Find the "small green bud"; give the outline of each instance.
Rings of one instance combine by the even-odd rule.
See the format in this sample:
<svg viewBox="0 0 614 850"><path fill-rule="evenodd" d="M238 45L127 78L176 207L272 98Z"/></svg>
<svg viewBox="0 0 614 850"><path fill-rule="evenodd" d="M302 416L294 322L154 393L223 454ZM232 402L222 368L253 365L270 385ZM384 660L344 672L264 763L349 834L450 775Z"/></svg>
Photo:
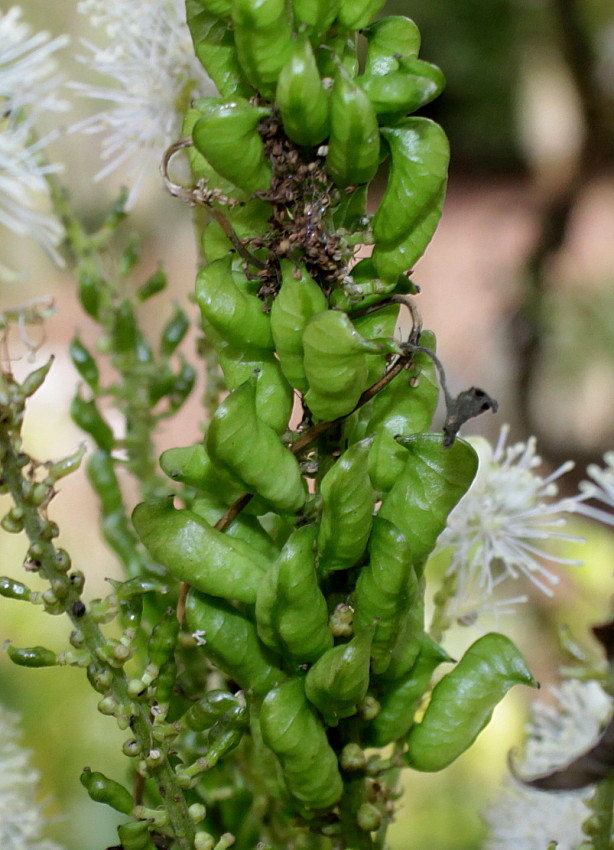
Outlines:
<svg viewBox="0 0 614 850"><path fill-rule="evenodd" d="M128 757L137 757L140 753L140 747L138 743L135 738L129 738L122 746L122 752Z"/></svg>
<svg viewBox="0 0 614 850"><path fill-rule="evenodd" d="M4 597L9 598L26 601L29 601L32 593L30 589L25 585L8 577L0 577L0 595Z"/></svg>
<svg viewBox="0 0 614 850"><path fill-rule="evenodd" d="M354 613L352 608L344 603L340 603L334 610L330 616L329 623L330 630L335 637L351 637L353 634L353 619Z"/></svg>
<svg viewBox="0 0 614 850"><path fill-rule="evenodd" d="M111 716L115 715L119 711L119 706L117 702L114 697L110 696L106 696L98 702L97 708L99 712L104 715Z"/></svg>
<svg viewBox="0 0 614 850"><path fill-rule="evenodd" d="M24 527L23 510L16 506L9 510L9 511L0 522L0 526L6 531L10 533L18 533L22 531Z"/></svg>
<svg viewBox="0 0 614 850"><path fill-rule="evenodd" d="M78 592L82 592L85 582L85 577L82 571L74 571L69 574L69 578L72 586Z"/></svg>
<svg viewBox="0 0 614 850"><path fill-rule="evenodd" d="M22 398L27 398L34 394L44 381L54 361L54 356L52 355L49 359L46 364L32 372L26 377L20 386L20 394Z"/></svg>
<svg viewBox="0 0 614 850"><path fill-rule="evenodd" d="M369 722L379 715L381 710L381 705L373 696L368 694L357 706L359 715L364 721Z"/></svg>
<svg viewBox="0 0 614 850"><path fill-rule="evenodd" d="M58 548L55 552L54 562L57 569L63 572L67 572L70 568L71 564L71 560L69 555L64 549Z"/></svg>
<svg viewBox="0 0 614 850"><path fill-rule="evenodd" d="M364 803L359 807L357 814L357 821L359 828L367 832L375 831L381 826L382 815L379 809L371 803Z"/></svg>
<svg viewBox="0 0 614 850"><path fill-rule="evenodd" d="M59 535L59 528L56 522L47 520L44 524L41 533L41 538L46 541L49 541L58 537Z"/></svg>
<svg viewBox="0 0 614 850"><path fill-rule="evenodd" d="M50 497L53 491L51 487L44 483L38 483L33 487L30 499L35 506L40 506Z"/></svg>
<svg viewBox="0 0 614 850"><path fill-rule="evenodd" d="M50 465L47 471L46 481L53 483L75 471L79 468L83 457L86 451L86 447L85 443L81 443L75 452L68 456Z"/></svg>
<svg viewBox="0 0 614 850"><path fill-rule="evenodd" d="M195 834L194 842L194 846L195 850L212 850L215 846L215 838L208 833L203 831L200 831Z"/></svg>
<svg viewBox="0 0 614 850"><path fill-rule="evenodd" d="M191 821L196 824L203 821L206 816L206 808L203 804L199 803L195 803L189 806L188 811Z"/></svg>
<svg viewBox="0 0 614 850"><path fill-rule="evenodd" d="M365 754L361 747L355 743L348 743L343 749L340 756L340 763L341 769L347 772L353 772L362 770L366 767L367 761Z"/></svg>

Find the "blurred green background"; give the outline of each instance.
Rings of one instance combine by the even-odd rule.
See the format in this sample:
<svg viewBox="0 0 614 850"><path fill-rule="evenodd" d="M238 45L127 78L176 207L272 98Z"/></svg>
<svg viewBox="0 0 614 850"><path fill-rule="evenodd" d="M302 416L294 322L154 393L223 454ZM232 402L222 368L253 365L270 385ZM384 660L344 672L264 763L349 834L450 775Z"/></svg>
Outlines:
<svg viewBox="0 0 614 850"><path fill-rule="evenodd" d="M438 333L439 351L456 390L471 384L483 386L501 402L500 416L477 420L475 429L494 437L503 421L511 422L514 439L536 432L547 469L567 457L577 461L576 471L567 476L569 493L613 443L612 376L614 325L614 10L610 0L391 0L385 11L413 17L423 32L423 58L441 65L449 81L446 92L424 112L442 123L450 138L453 156L449 194L441 227L413 275L424 291L419 300L426 325ZM121 780L125 769L120 747L125 736L95 710L97 698L78 669L27 671L11 666L0 654L0 702L23 714L24 740L43 775L41 792L53 821L48 833L68 850L98 850L116 843L114 814L89 801L77 778L85 764ZM517 688L496 711L492 724L468 753L441 775L406 774L406 794L390 836L395 850L478 850L484 835L479 813L494 799L510 747L520 741L528 703L535 695ZM589 643L588 628L611 614L614 544L609 530L579 520L570 527L588 541L556 553L585 560L585 567L560 570L561 583L553 601L522 587L532 598L515 616L502 619L499 627L518 641L542 685L555 680L559 659L555 626L567 622L579 640ZM67 272L57 272L31 246L10 240L14 266L27 259L31 277L0 292L2 310L47 292L55 296L59 313L47 323L41 358L53 351L59 356L46 386L32 402L27 429L28 450L43 460L71 452L81 437L66 413L77 377L65 353L76 326L91 343L94 330L74 302L74 283ZM141 234L143 249L138 274L142 281L163 259L172 282L171 297L185 301L193 283L195 256L189 211L167 196L153 174L135 208L133 225ZM104 577L117 576L117 567L97 536L97 507L80 473L65 481L51 511L63 531L60 541L87 575L88 598L106 593ZM64 177L85 220L96 222L122 182L121 174L97 185L92 178L99 168L97 139L63 133L53 149L58 159L71 163ZM0 601L0 641L10 638L16 645L44 644L62 649L69 625L16 602ZM35 26L73 34L73 53L86 29L72 2L51 5L45 0L28 0L23 15ZM159 436L160 449L198 439L200 387L175 424ZM2 572L21 579L25 540L1 533ZM456 656L479 635L475 628L458 629L446 646ZM66 68L73 79L88 76L67 50ZM66 127L88 111L82 102L63 120ZM155 334L163 318L151 307L146 319ZM29 367L23 359L12 364L18 377ZM11 340L10 354L22 355L17 338ZM185 351L193 355L193 338Z"/></svg>

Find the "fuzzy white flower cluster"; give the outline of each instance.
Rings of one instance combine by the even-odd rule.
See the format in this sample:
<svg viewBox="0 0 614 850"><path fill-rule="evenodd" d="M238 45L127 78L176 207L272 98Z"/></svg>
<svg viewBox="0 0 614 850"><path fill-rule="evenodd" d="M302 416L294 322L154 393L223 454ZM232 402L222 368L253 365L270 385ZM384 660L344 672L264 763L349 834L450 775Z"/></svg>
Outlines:
<svg viewBox="0 0 614 850"><path fill-rule="evenodd" d="M41 809L41 804L37 800L37 787L39 780L39 773L30 765L30 753L19 745L18 718L0 706L0 847L4 850L60 850L59 845L42 837L46 822Z"/></svg>
<svg viewBox="0 0 614 850"><path fill-rule="evenodd" d="M525 443L506 446L508 428L504 427L494 451L487 441L481 438L469 438L479 455L479 470L469 490L450 514L446 528L439 537L437 550L451 549L451 560L447 574L455 576L457 588L448 613L461 622L472 622L481 614L489 612L496 615L510 612L518 602L526 601L526 596L516 596L493 602L493 591L501 584L525 576L548 596L559 579L543 562L578 566L583 562L555 556L548 548L552 540L581 542L578 538L557 531L567 522L564 515L575 510L579 497L557 500L558 487L555 482L574 465L569 461L547 477L541 477L536 470L542 462L535 450L535 439L531 438Z"/></svg>
<svg viewBox="0 0 614 850"><path fill-rule="evenodd" d="M44 113L64 110L68 105L59 95L61 79L57 72L56 52L67 44L68 39L65 35L53 39L45 32L34 33L29 25L21 20L22 10L15 5L6 12L0 12L0 224L19 236L27 236L37 240L56 262L62 263L56 249L63 236L63 227L51 209L48 186L44 175L57 170L59 166L46 164L41 152L51 139L50 135L39 138L39 120ZM0 272L10 276L7 270L0 265Z"/></svg>
<svg viewBox="0 0 614 850"><path fill-rule="evenodd" d="M581 829L582 823L589 817L590 812L584 801L592 796L592 788L556 793L539 791L525 786L510 776L505 779L499 798L484 815L489 831L489 837L482 850L545 850L552 841L557 841L557 850L576 850L585 838ZM531 777L546 774L564 766L594 745L612 713L612 700L595 681L568 680L553 690L556 703L550 706L539 702L534 703L523 757L517 768L523 776Z"/></svg>
<svg viewBox="0 0 614 850"><path fill-rule="evenodd" d="M106 164L95 177L100 180L125 164L129 178L134 181L128 200L128 206L133 204L146 174L156 172L163 153L170 143L180 136L182 115L192 96L212 91L212 84L196 59L186 21L185 0L83 0L78 5L78 10L89 17L90 22L107 36L105 46L84 41L87 55L80 57L82 62L110 80L109 86L74 82L73 87L86 97L107 102L107 107L74 126L73 130L91 134L102 134L101 155Z"/></svg>
<svg viewBox="0 0 614 850"><path fill-rule="evenodd" d="M595 464L588 465L587 472L592 481L583 481L580 486L583 495L576 508L577 512L596 520L614 526L614 451L608 451L604 457L605 465L603 469ZM607 511L585 503L585 499L595 499L611 509Z"/></svg>

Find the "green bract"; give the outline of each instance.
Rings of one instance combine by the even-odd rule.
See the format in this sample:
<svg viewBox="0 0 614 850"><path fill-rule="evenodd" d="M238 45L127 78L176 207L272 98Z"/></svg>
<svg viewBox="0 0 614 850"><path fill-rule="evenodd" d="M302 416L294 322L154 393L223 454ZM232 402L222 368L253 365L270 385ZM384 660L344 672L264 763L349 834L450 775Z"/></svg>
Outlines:
<svg viewBox="0 0 614 850"><path fill-rule="evenodd" d="M438 771L450 764L470 746L489 721L494 708L510 688L517 683L537 687L521 653L509 639L501 634L491 633L482 637L471 646L452 672L443 677L433 690L430 703L422 721L412 729L407 740L408 750L404 758L408 765L422 771Z"/></svg>
<svg viewBox="0 0 614 850"><path fill-rule="evenodd" d="M300 145L311 146L319 144L327 137L329 128L329 96L323 87L310 43L306 36L302 36L296 41L290 60L282 69L277 85L276 98L285 131L290 139Z"/></svg>

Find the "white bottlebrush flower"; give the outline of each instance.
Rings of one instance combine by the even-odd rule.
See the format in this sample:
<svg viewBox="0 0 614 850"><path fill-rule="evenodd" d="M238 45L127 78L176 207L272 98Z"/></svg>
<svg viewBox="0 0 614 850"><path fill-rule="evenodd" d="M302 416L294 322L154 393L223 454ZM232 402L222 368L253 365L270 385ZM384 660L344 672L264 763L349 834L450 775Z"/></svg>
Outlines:
<svg viewBox="0 0 614 850"><path fill-rule="evenodd" d="M557 842L557 850L576 850L586 837L581 830L582 823L591 815L584 802L592 793L592 786L576 791L546 792L528 788L510 776L505 779L498 799L483 816L489 828L489 836L482 850L545 850L553 840ZM594 745L612 712L612 700L595 681L568 680L553 690L556 700L556 705L548 705L538 702L534 703L523 757L516 766L519 774L528 778L549 773L564 766Z"/></svg>
<svg viewBox="0 0 614 850"><path fill-rule="evenodd" d="M578 502L577 512L610 525L614 525L614 451L610 451L605 454L604 459L606 465L603 469L595 464L588 465L587 472L592 481L585 481L581 483L580 488L583 494L582 499ZM595 499L613 510L606 511L585 503L584 499Z"/></svg>
<svg viewBox="0 0 614 850"><path fill-rule="evenodd" d="M64 35L54 39L46 32L33 33L32 28L21 20L21 9L15 6L0 15L0 224L19 236L34 238L61 265L61 260L56 250L63 236L63 228L52 209L45 174L58 170L59 166L46 164L42 151L52 138L50 134L37 138L39 131L38 123L43 113L65 109L67 104L58 94L62 79L57 73L56 52L68 42Z"/></svg>
<svg viewBox="0 0 614 850"><path fill-rule="evenodd" d="M60 850L59 845L42 837L46 823L41 804L38 799L37 788L40 777L38 771L31 766L29 752L20 746L19 741L18 718L0 706L0 847L4 850Z"/></svg>
<svg viewBox="0 0 614 850"><path fill-rule="evenodd" d="M460 620L472 620L491 603L494 589L506 579L516 579L524 575L549 596L559 579L542 562L577 565L582 562L558 557L547 549L552 540L581 541L558 531L565 523L564 513L574 511L577 498L555 500L558 490L556 480L573 466L570 461L543 479L535 470L542 462L535 452L535 439L506 447L508 428L504 426L495 450L482 438L470 439L479 456L479 470L469 490L450 514L447 525L438 540L437 551L451 548L451 562L447 574L455 576L457 587L448 613ZM502 610L523 599L517 595L502 602Z"/></svg>
<svg viewBox="0 0 614 850"><path fill-rule="evenodd" d="M106 102L106 106L71 129L91 134L103 133L101 157L107 164L95 177L101 179L126 163L129 177L134 180L127 205L132 205L146 173L156 173L164 151L180 135L183 113L191 97L212 90L212 84L195 57L190 35L185 19L185 3L181 0L83 0L77 7L107 37L105 46L84 42L88 54L80 59L92 69L108 78L110 84L100 85L73 83L74 87L84 96Z"/></svg>

